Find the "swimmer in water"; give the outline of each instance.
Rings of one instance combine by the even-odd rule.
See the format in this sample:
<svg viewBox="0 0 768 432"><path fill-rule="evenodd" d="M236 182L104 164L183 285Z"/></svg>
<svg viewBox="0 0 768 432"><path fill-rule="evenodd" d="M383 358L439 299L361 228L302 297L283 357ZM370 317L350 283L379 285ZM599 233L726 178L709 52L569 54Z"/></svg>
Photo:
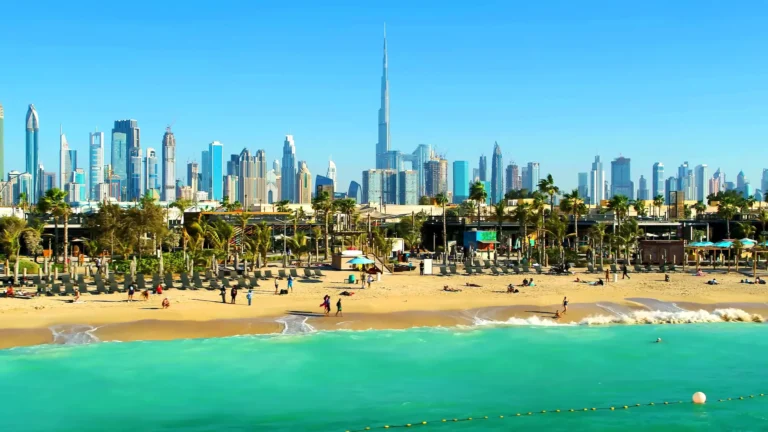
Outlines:
<svg viewBox="0 0 768 432"><path fill-rule="evenodd" d="M654 342L657 343L661 343L662 341L662 339L660 338L656 338L658 339Z"/></svg>

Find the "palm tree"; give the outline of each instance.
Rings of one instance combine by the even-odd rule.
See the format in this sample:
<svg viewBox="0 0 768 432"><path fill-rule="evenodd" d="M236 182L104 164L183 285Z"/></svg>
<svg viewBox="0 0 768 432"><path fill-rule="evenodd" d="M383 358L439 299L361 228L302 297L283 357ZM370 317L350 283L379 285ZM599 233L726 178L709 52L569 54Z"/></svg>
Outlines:
<svg viewBox="0 0 768 432"><path fill-rule="evenodd" d="M28 197L26 192L20 192L18 196L18 200L19 204L18 205L22 210L26 212L29 207Z"/></svg>
<svg viewBox="0 0 768 432"><path fill-rule="evenodd" d="M287 200L282 200L278 202L277 201L276 206L277 212L288 212L290 211L288 207L291 201Z"/></svg>
<svg viewBox="0 0 768 432"><path fill-rule="evenodd" d="M269 251L272 247L272 227L268 226L266 222L262 222L254 228L258 228L258 234L260 238L259 243L259 247L261 254L262 262L266 264L267 260L267 255Z"/></svg>
<svg viewBox="0 0 768 432"><path fill-rule="evenodd" d="M563 215L550 217L547 221L546 226L546 231L553 235L553 240L557 243L560 259L560 263L563 263L564 259L563 243L567 235L568 223Z"/></svg>
<svg viewBox="0 0 768 432"><path fill-rule="evenodd" d="M235 220L239 225L241 229L240 239L240 243L241 252L244 252L246 232L247 227L250 220L252 217L245 213L242 213L235 216Z"/></svg>
<svg viewBox="0 0 768 432"><path fill-rule="evenodd" d="M622 220L626 217L629 207L629 199L625 195L617 194L612 197L608 203L608 208L613 211L616 216L618 223L618 228L622 227L621 226Z"/></svg>
<svg viewBox="0 0 768 432"><path fill-rule="evenodd" d="M324 228L323 232L324 236L324 259L327 260L328 256L329 243L328 238L328 230L329 218L332 207L332 202L328 192L323 190L322 193L315 197L312 202L312 207L315 212L315 220L318 214L322 215L323 219Z"/></svg>
<svg viewBox="0 0 768 432"><path fill-rule="evenodd" d="M647 211L645 201L641 200L637 200L632 203L633 208L637 214L638 217L643 217L647 215Z"/></svg>
<svg viewBox="0 0 768 432"><path fill-rule="evenodd" d="M293 237L288 239L291 246L291 250L295 253L299 261L299 266L301 263L303 255L308 253L310 249L307 239L306 235L303 231L295 232Z"/></svg>
<svg viewBox="0 0 768 432"><path fill-rule="evenodd" d="M555 184L552 175L548 174L546 178L540 180L538 184L538 190L542 193L550 197L550 212L554 214L554 197L560 190Z"/></svg>
<svg viewBox="0 0 768 432"><path fill-rule="evenodd" d="M657 217L660 217L661 208L664 204L665 200L664 201L664 196L660 194L657 194L653 199L653 205L657 210Z"/></svg>
<svg viewBox="0 0 768 432"><path fill-rule="evenodd" d="M64 229L64 239L63 244L64 248L64 262L66 267L68 258L68 221L70 213L70 207L65 201L68 194L64 191L57 188L47 190L44 196L40 198L37 207L40 212L44 214L49 214L54 217L55 230L57 234L56 239L58 242L58 221L63 219Z"/></svg>
<svg viewBox="0 0 768 432"><path fill-rule="evenodd" d="M733 196L729 195L724 195L718 202L718 207L717 214L726 220L727 232L727 238L731 238L730 222L735 216L739 212L739 207L737 201Z"/></svg>
<svg viewBox="0 0 768 432"><path fill-rule="evenodd" d="M699 215L703 215L707 208L707 205L702 202L704 201L698 201L696 204L694 204L693 208L696 212L698 218Z"/></svg>
<svg viewBox="0 0 768 432"><path fill-rule="evenodd" d="M448 254L447 245L447 231L446 216L445 207L448 202L447 195L442 192L435 195L435 200L438 205L442 206L442 214L443 230L442 234L443 242L443 265L447 265L447 258Z"/></svg>
<svg viewBox="0 0 768 432"><path fill-rule="evenodd" d="M625 256L626 262L629 262L630 253L628 248L633 245L637 250L637 240L643 235L643 231L639 227L638 223L636 219L628 219L618 232L621 243L625 246Z"/></svg>
<svg viewBox="0 0 768 432"><path fill-rule="evenodd" d="M739 227L744 237L751 239L754 234L755 234L756 230L756 228L750 223L752 222L738 222L737 224Z"/></svg>
<svg viewBox="0 0 768 432"><path fill-rule="evenodd" d="M546 204L544 195L539 192L534 192L534 200L531 205L531 209L534 215L532 215L533 221L537 234L537 242L539 246L539 260L541 265L546 265L545 242L545 235L543 231L545 224L545 210Z"/></svg>
<svg viewBox="0 0 768 432"><path fill-rule="evenodd" d="M26 231L33 229L28 227L26 221L15 216L9 216L7 217L0 218L0 226L2 226L2 236L0 237L7 251L15 257L14 272L14 284L18 284L19 263L20 259L19 255L21 245L20 240Z"/></svg>
<svg viewBox="0 0 768 432"><path fill-rule="evenodd" d="M565 194L560 204L560 207L563 212L573 215L574 221L574 236L576 240L574 244L575 249L578 249L578 244L579 240L578 233L578 220L580 215L586 213L587 208L579 194L578 189L574 189L569 193Z"/></svg>
<svg viewBox="0 0 768 432"><path fill-rule="evenodd" d="M487 198L487 191L485 191L484 184L479 181L472 184L470 188L470 194L469 198L477 203L477 223L478 229L480 226L480 212L481 204L486 202Z"/></svg>
<svg viewBox="0 0 768 432"><path fill-rule="evenodd" d="M589 234L591 238L599 240L600 260L600 266L604 265L603 264L603 242L605 238L606 232L606 225L601 223L597 223L591 227L589 231ZM595 255L593 254L593 260Z"/></svg>
<svg viewBox="0 0 768 432"><path fill-rule="evenodd" d="M757 218L761 223L762 228L761 233L764 237L766 230L766 225L768 222L768 210L763 209L758 213Z"/></svg>
<svg viewBox="0 0 768 432"><path fill-rule="evenodd" d="M315 252L316 261L320 260L319 259L319 240L322 234L322 230L318 227L312 227L311 230L313 238L314 238Z"/></svg>
<svg viewBox="0 0 768 432"><path fill-rule="evenodd" d="M529 244L527 237L527 228L528 222L531 216L530 205L526 203L518 204L513 213L513 217L518 223L522 232L521 247L523 254L528 257L527 253Z"/></svg>

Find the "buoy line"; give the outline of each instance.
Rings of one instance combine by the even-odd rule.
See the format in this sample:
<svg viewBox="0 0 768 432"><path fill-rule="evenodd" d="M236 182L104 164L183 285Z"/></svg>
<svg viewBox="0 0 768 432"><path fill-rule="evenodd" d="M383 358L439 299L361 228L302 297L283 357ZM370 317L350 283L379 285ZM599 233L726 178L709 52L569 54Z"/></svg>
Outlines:
<svg viewBox="0 0 768 432"><path fill-rule="evenodd" d="M566 413L605 411L621 411L645 407L677 405L684 404L702 404L706 403L706 395L701 392L697 392L692 396L692 400L688 402L680 401L674 401L652 402L643 404L637 403L633 404L583 408L578 408L517 412L510 415L481 416L477 417L455 418L444 418L435 420L419 421L411 423L388 425L384 425L373 427L369 426L359 429L349 429L344 432L361 432L377 429L409 428L434 424L446 424L471 421L500 420L511 418L539 415L548 415ZM731 398L716 399L718 403L741 400L753 399L757 397L765 397L764 392L757 395L742 396Z"/></svg>

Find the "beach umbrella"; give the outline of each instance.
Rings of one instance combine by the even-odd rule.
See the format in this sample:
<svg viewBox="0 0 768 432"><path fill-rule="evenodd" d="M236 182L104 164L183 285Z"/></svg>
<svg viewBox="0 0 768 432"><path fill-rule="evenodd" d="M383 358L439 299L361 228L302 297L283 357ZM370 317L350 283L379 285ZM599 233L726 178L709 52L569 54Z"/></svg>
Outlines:
<svg viewBox="0 0 768 432"><path fill-rule="evenodd" d="M723 248L730 248L733 242L732 241L724 240L719 242L718 242L713 245L714 247Z"/></svg>
<svg viewBox="0 0 768 432"><path fill-rule="evenodd" d="M744 245L755 245L757 242L754 240L748 238L744 238L739 241Z"/></svg>
<svg viewBox="0 0 768 432"><path fill-rule="evenodd" d="M361 256L351 259L353 260L348 261L348 264L358 265L367 264L372 264L375 262L374 261L362 256Z"/></svg>
<svg viewBox="0 0 768 432"><path fill-rule="evenodd" d="M689 246L694 247L702 247L702 242L693 242L689 244Z"/></svg>

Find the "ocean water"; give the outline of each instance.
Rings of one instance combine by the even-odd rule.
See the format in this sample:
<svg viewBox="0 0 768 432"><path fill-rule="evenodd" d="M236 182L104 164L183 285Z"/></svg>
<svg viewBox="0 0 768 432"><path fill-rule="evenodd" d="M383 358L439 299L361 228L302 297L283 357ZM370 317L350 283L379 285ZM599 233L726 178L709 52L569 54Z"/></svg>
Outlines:
<svg viewBox="0 0 768 432"><path fill-rule="evenodd" d="M413 329L404 331L322 332L300 335L277 335L170 341L37 346L0 351L0 431L351 431L414 424L413 429L424 431L592 430L599 431L629 431L768 430L768 395L768 362L768 326L754 323L722 323L718 324L608 326L516 326L457 329ZM688 404L694 391L704 391L708 397L707 405ZM615 406L617 410L567 411ZM471 417L473 421L451 422ZM686 402L663 406L664 402Z"/></svg>

